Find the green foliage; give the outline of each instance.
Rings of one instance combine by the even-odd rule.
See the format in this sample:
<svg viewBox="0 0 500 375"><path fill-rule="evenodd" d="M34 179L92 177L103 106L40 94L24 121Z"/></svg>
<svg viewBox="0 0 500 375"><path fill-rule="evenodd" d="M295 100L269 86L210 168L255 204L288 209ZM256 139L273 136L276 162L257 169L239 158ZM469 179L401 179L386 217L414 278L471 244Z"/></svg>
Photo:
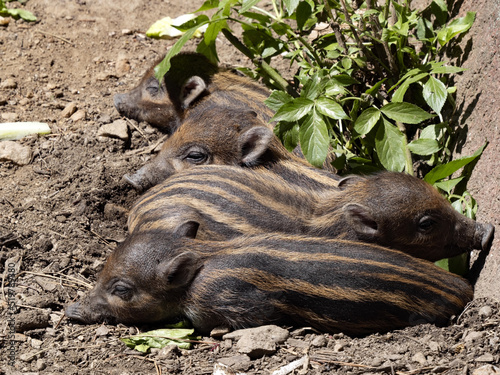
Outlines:
<svg viewBox="0 0 500 375"><path fill-rule="evenodd" d="M5 6L5 2L4 0L0 0L0 16L10 16L16 19L21 18L25 20L26 21L30 21L32 22L37 20L37 18L30 12L22 9L8 8ZM7 0L8 3L9 0Z"/></svg>
<svg viewBox="0 0 500 375"><path fill-rule="evenodd" d="M171 328L159 329L132 336L126 337L119 339L122 341L129 347L144 353L146 353L152 348L162 348L170 344L175 344L182 349L190 349L192 342L200 339L194 335L194 328L185 328L188 324L185 322L180 322L174 325L168 325Z"/></svg>
<svg viewBox="0 0 500 375"><path fill-rule="evenodd" d="M456 136L449 119L454 110L454 87L448 86L450 75L462 72L462 68L453 66L444 60L444 50L471 28L476 14L470 11L465 17L450 20L447 1L435 0L425 10L412 10L406 0L379 2L371 0L282 0L273 0L263 8L257 0L207 0L197 12L212 10L212 17L199 16L197 21L180 27L188 32L204 23L209 23L209 28L197 50L217 62L216 39L220 32L239 50L255 64L254 69L246 70L252 77L259 77L273 90L266 104L277 113L272 120L276 122L275 132L290 151L299 143L307 160L317 167L321 166L330 151L335 154L334 167L341 173L365 173L383 169L425 175L425 180L442 190L457 209L469 216L473 215L475 203L464 189L473 165L485 147L470 157L452 160ZM292 81L287 81L270 65L280 55L298 68ZM169 53L157 75L161 79L171 56L179 51L187 39L179 40ZM237 37L231 28L238 24L242 27L241 37ZM452 179L452 175L463 167L462 180ZM315 29L320 22L329 27L320 34ZM416 164L420 170L413 171Z"/></svg>

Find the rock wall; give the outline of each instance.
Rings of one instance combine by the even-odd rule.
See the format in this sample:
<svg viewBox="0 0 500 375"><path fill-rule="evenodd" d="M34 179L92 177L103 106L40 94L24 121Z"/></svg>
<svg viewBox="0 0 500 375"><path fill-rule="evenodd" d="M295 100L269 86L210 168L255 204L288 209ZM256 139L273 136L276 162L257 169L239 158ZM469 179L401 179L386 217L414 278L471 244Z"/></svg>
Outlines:
<svg viewBox="0 0 500 375"><path fill-rule="evenodd" d="M489 144L475 168L468 186L469 190L479 204L477 220L483 222L490 222L496 226L496 238L482 270L476 285L476 297L483 297L488 296L500 301L500 100L499 96L500 80L500 2L488 0L465 0L461 5L458 12L458 16L464 16L467 11L476 11L476 20L468 35L461 43L466 57L461 66L468 70L455 79L457 90L457 120L466 135L465 142L461 150L462 155L471 155L487 140Z"/></svg>

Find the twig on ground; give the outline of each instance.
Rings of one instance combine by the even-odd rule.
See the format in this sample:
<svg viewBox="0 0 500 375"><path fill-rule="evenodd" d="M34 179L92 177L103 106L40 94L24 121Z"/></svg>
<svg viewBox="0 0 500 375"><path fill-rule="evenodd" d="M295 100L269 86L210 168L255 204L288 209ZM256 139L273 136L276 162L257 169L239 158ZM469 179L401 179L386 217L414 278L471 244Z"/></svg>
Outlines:
<svg viewBox="0 0 500 375"><path fill-rule="evenodd" d="M65 42L73 46L75 46L75 44L69 40L54 34L47 32L39 30L36 30L36 32L49 36L56 38Z"/></svg>
<svg viewBox="0 0 500 375"><path fill-rule="evenodd" d="M138 131L141 136L148 142L148 145L150 145L150 141L143 131L129 119L127 118L125 118L126 122L130 124L134 129Z"/></svg>

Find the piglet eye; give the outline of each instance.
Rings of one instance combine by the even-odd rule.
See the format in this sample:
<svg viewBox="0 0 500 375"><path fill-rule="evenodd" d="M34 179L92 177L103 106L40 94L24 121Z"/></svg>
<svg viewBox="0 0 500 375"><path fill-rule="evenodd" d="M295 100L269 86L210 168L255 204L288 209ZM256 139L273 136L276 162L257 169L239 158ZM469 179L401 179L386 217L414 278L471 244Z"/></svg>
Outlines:
<svg viewBox="0 0 500 375"><path fill-rule="evenodd" d="M159 90L159 84L157 80L155 79L150 79L147 83L146 87L146 91L151 95L154 96L158 94Z"/></svg>
<svg viewBox="0 0 500 375"><path fill-rule="evenodd" d="M124 300L128 300L131 298L132 294L132 289L124 285L118 284L120 285L115 285L113 288L112 294L117 296Z"/></svg>
<svg viewBox="0 0 500 375"><path fill-rule="evenodd" d="M207 155L204 153L197 151L191 151L185 158L185 160L193 164L198 164L202 163L207 159Z"/></svg>
<svg viewBox="0 0 500 375"><path fill-rule="evenodd" d="M436 223L436 221L430 217L426 216L425 216L421 218L418 224L418 229L422 232L426 232L432 229Z"/></svg>
<svg viewBox="0 0 500 375"><path fill-rule="evenodd" d="M155 86L148 86L146 89L150 95L154 96L158 94L159 88L157 85Z"/></svg>

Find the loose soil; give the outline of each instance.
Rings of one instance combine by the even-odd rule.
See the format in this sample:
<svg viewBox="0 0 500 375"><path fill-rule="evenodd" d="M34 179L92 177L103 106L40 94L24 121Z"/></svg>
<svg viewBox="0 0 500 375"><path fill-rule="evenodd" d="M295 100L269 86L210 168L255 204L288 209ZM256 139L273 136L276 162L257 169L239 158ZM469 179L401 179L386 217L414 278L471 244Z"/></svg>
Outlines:
<svg viewBox="0 0 500 375"><path fill-rule="evenodd" d="M304 374L327 373L350 374L422 374L427 373L472 374L476 368L500 363L500 304L491 298L476 299L450 326L442 328L426 325L360 338L324 334L308 329L290 329L292 336L273 355L253 360L242 360L233 341L205 338L190 351L154 352L146 355L126 348L118 338L138 332L138 327L75 324L62 317L64 308L90 288L107 256L126 235L126 215L138 194L120 181L123 175L140 167L152 157L152 148L163 136L145 123L128 122L131 135L129 141L98 137L98 128L120 118L113 106L113 94L131 89L149 65L174 43L147 39L143 32L157 19L166 15L174 17L196 9L200 4L193 1L165 1L31 0L24 6L37 15L39 22L34 24L11 20L8 26L0 28L0 83L15 82L0 90L0 121L40 121L50 124L52 134L42 137L30 136L16 142L30 148L33 156L29 165L20 166L7 162L0 163L0 271L5 276L2 281L0 347L0 373L135 374L164 373L211 374L218 359L230 357L235 371L264 374L280 368L307 354L309 361L293 372ZM233 65L249 64L222 39L219 43L221 62ZM63 117L63 110L72 102L78 111L71 118ZM12 326L16 329L13 348L10 343ZM14 1L9 7L25 7ZM6 281L16 274L15 284ZM15 302L15 312L8 308ZM189 43L187 49L193 49L194 43ZM12 362L9 353L16 354Z"/></svg>

